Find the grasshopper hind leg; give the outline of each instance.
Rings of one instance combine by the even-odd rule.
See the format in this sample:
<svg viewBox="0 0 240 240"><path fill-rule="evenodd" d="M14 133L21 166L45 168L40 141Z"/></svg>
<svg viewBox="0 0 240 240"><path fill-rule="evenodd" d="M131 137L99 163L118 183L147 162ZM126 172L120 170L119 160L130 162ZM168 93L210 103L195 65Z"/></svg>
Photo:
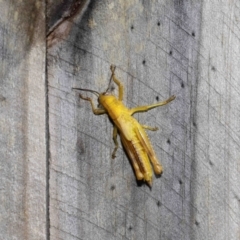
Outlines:
<svg viewBox="0 0 240 240"><path fill-rule="evenodd" d="M126 151L132 164L137 180L142 180L146 182L149 186L151 189L152 185L152 169L147 154L142 147L140 142L137 139L129 141L122 135L121 134L121 138L124 148Z"/></svg>
<svg viewBox="0 0 240 240"><path fill-rule="evenodd" d="M127 153L131 161L133 168L135 172L135 175L137 180L140 181L144 179L144 176L141 169L138 167L140 167L137 160L135 154L134 156L134 152L133 149L129 149L131 148L128 144L126 139L122 136L121 135L121 140L125 150L126 150Z"/></svg>
<svg viewBox="0 0 240 240"><path fill-rule="evenodd" d="M139 128L136 132L138 138L142 144L143 147L147 153L148 156L153 166L153 167L155 174L160 175L161 175L163 170L162 166L159 162L154 151L152 146L145 131L140 129Z"/></svg>

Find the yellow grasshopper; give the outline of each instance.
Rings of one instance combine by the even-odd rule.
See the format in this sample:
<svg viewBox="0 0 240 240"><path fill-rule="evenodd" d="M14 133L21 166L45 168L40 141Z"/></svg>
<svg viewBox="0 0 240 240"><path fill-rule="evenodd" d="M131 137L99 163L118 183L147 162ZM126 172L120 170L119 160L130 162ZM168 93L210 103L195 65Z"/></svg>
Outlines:
<svg viewBox="0 0 240 240"><path fill-rule="evenodd" d="M104 114L108 114L111 119L112 119L114 127L113 130L113 139L115 146L114 150L112 154L112 158L115 158L115 155L118 148L117 134L119 133L122 143L131 161L137 180L141 180L146 181L149 186L152 187L152 177L153 173L152 168L150 162L152 163L154 171L156 175L160 175L162 172L162 166L158 161L155 153L147 135L144 129L155 131L159 129L140 124L132 115L137 112L142 112L147 111L156 107L165 105L175 99L174 95L164 101L154 104L146 106L140 106L130 109L129 109L122 103L124 90L122 85L120 81L116 78L115 73L115 66L111 65L110 69L112 73L110 80L113 80L118 85L119 91L118 98L115 96L108 93L108 88L104 93L99 93L93 90L84 89L78 88L72 88L77 90L88 91L98 95L98 99L99 105L103 108L95 108L94 104L91 98L83 97L80 93L79 97L90 102L92 109L93 113L97 115Z"/></svg>

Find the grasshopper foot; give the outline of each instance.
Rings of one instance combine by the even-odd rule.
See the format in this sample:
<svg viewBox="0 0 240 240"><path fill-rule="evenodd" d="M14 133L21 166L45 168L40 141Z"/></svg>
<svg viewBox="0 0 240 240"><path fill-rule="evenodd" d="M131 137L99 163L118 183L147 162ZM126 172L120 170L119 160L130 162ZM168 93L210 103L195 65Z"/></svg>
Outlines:
<svg viewBox="0 0 240 240"><path fill-rule="evenodd" d="M116 152L118 148L118 146L116 147L115 148L112 154L112 159L116 158Z"/></svg>
<svg viewBox="0 0 240 240"><path fill-rule="evenodd" d="M110 69L114 75L114 72L116 68L116 66L112 64L110 67Z"/></svg>
<svg viewBox="0 0 240 240"><path fill-rule="evenodd" d="M79 94L79 97L84 100L90 101L92 100L88 97L84 97L83 95Z"/></svg>

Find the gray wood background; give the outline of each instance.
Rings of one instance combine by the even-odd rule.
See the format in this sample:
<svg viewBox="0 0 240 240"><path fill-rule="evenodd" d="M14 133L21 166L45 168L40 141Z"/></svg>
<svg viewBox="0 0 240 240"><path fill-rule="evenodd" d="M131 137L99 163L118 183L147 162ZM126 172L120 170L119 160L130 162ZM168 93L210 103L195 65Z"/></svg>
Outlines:
<svg viewBox="0 0 240 240"><path fill-rule="evenodd" d="M0 169L0 239L92 240L107 239L162 240L215 239L219 240L240 239L240 79L240 1L183 1L179 0L77 1L81 6L74 14L63 15L74 1L35 1L31 0L19 1L1 0L0 8ZM106 89L110 75L110 63L117 66L116 74L125 86L124 101L128 107L153 103L167 98L174 93L177 97L173 103L135 116L141 123L159 127L159 132L149 132L149 137L164 168L162 178L154 178L152 191L146 185L137 183L125 152L120 148L115 159L110 159L114 145L112 139L112 125L107 116L94 116L89 103L80 99L72 87L90 88L100 92ZM65 34L56 34L53 43L46 47L46 35L60 20L68 22ZM98 101L89 93L85 94L94 98L96 105Z"/></svg>

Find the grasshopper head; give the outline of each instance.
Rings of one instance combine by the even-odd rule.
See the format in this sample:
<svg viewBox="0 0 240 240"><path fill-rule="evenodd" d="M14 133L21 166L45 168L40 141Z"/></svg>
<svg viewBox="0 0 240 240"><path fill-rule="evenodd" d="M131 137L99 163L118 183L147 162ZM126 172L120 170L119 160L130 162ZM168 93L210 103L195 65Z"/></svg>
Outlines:
<svg viewBox="0 0 240 240"><path fill-rule="evenodd" d="M115 96L110 94L109 92L111 81L113 77L114 73L116 67L113 65L112 64L110 68L112 72L112 74L109 81L108 87L105 92L101 93L98 92L94 90L89 89L77 88L71 88L76 90L92 92L94 94L98 96L98 100L100 107L102 107L106 109L108 109L108 105L109 107L111 104L116 98ZM80 94L80 97L86 100L89 100L89 98L83 97Z"/></svg>
<svg viewBox="0 0 240 240"><path fill-rule="evenodd" d="M109 107L106 107L110 105L108 104L111 104L112 101L115 101L113 100L117 98L115 96L110 94L106 92L103 93L101 93L98 98L99 103L102 107L106 109Z"/></svg>

